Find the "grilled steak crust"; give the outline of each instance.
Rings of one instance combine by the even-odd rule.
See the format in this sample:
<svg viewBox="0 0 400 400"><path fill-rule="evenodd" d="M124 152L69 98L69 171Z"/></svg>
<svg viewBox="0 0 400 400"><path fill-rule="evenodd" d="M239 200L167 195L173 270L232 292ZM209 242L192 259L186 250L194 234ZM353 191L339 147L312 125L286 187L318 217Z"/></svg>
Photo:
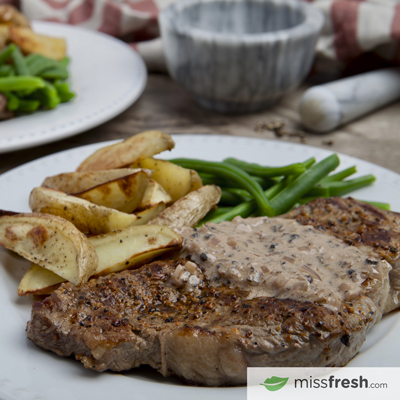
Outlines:
<svg viewBox="0 0 400 400"><path fill-rule="evenodd" d="M374 206L351 198L319 198L296 208L281 217L292 219L303 225L311 225L320 230L331 234L343 240L347 243L364 249L387 261L393 268L389 275L391 288L390 299L384 312L386 313L400 306L400 214L380 209Z"/></svg>
<svg viewBox="0 0 400 400"><path fill-rule="evenodd" d="M166 262L158 261L136 270L123 272L92 280L79 287L66 282L49 297L33 305L32 315L27 327L28 338L44 349L52 351L61 356L73 356L87 367L96 371L112 370L121 371L147 364L161 372L165 376L176 375L191 383L213 386L246 384L246 367L275 366L343 366L357 353L364 341L366 333L380 318L381 314L373 301L364 294L336 310L309 302L284 299L257 297L247 301L248 292L223 285L215 286L209 281L204 273L190 261L176 260ZM177 280L177 270L185 265L192 278L184 282Z"/></svg>

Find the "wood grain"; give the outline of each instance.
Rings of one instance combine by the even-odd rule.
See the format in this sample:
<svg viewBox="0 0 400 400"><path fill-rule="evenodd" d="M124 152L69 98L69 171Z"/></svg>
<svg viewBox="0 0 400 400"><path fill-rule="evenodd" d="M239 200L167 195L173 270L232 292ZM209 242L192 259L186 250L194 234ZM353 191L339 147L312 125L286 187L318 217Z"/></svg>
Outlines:
<svg viewBox="0 0 400 400"><path fill-rule="evenodd" d="M219 134L277 139L276 133L266 128L269 123L278 121L285 123L282 130L285 135L278 140L301 142L317 147L329 149L366 160L400 173L400 103L396 103L348 125L334 132L322 135L305 132L298 135L301 129L297 107L300 96L307 87L304 86L286 97L275 107L263 112L239 115L219 114L202 108L183 90L167 76L154 74L149 76L146 88L140 99L127 110L112 120L96 128L61 141L33 148L0 155L0 174L29 161L60 151L88 144L117 139L123 139L145 130L156 129L171 134Z"/></svg>

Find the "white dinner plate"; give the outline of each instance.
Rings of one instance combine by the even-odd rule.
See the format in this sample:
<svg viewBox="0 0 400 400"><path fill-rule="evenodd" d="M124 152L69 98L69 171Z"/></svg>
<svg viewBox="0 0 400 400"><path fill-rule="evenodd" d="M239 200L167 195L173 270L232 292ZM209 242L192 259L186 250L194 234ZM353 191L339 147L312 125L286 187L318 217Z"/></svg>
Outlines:
<svg viewBox="0 0 400 400"><path fill-rule="evenodd" d="M0 153L32 147L62 139L82 132L104 123L122 112L137 100L143 91L147 78L147 71L142 58L125 43L108 35L98 32L73 26L48 22L34 22L32 25L35 32L57 37L65 37L67 44L67 53L71 60L69 68L71 86L76 95L72 101L60 105L53 110L46 110L4 121L0 121Z"/></svg>
<svg viewBox="0 0 400 400"><path fill-rule="evenodd" d="M155 372L139 369L120 374L108 372L99 374L85 369L81 363L72 359L62 358L38 348L26 338L25 328L30 316L32 298L18 298L17 293L18 283L29 263L8 250L0 249L0 399L64 400L111 399L117 396L121 400L151 400L155 399L172 400L182 399L199 400L209 399L228 400L246 399L246 388L207 388L186 386L176 379L166 379ZM171 152L162 154L162 158L181 157L199 158L217 161L229 156L267 165L281 165L304 160L312 156L319 160L329 155L330 151L286 142L226 136L180 135L174 137L177 147ZM0 176L0 210L29 211L28 200L30 190L35 186L39 186L46 176L75 170L84 158L107 143L99 143L54 154L26 164ZM400 313L394 312L383 319L370 333L360 352L349 365L356 366L399 366L400 354ZM373 186L354 192L353 196L360 199L390 202L394 211L400 211L400 175L373 164L340 154L341 168L357 165L360 174L374 174L377 179Z"/></svg>

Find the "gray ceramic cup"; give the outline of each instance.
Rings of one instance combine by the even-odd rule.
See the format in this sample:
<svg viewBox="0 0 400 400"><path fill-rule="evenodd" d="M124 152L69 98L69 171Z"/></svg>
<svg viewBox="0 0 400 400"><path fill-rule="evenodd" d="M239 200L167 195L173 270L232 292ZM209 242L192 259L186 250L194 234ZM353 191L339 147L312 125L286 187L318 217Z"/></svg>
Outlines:
<svg viewBox="0 0 400 400"><path fill-rule="evenodd" d="M197 101L204 106L222 112L249 112L268 108L279 100L283 95L297 87L304 79L310 70L314 58L316 41L323 24L323 15L319 10L308 4L297 0L184 0L173 4L162 11L159 19L164 51L170 75L187 90L194 95Z"/></svg>

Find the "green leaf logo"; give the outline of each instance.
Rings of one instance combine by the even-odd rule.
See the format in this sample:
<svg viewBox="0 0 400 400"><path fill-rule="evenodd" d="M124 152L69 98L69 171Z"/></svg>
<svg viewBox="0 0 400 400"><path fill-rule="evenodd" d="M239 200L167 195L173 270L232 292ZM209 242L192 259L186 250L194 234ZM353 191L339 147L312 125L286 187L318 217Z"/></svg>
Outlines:
<svg viewBox="0 0 400 400"><path fill-rule="evenodd" d="M266 389L270 391L275 391L279 390L285 386L289 378L284 378L273 376L272 377L265 380L264 383L259 384L265 386Z"/></svg>

